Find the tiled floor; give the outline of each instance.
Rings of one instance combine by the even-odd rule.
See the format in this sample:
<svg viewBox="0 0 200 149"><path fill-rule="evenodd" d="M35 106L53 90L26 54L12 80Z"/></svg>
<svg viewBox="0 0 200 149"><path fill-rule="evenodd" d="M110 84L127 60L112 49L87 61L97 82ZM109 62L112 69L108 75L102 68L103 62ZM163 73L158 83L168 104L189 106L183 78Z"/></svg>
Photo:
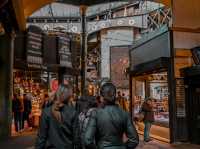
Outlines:
<svg viewBox="0 0 200 149"><path fill-rule="evenodd" d="M0 148L3 149L34 149L34 145L36 136L36 132L25 132L27 133L23 133L22 136L16 136L6 141L0 143ZM171 145L169 144L157 141L154 140L154 141L148 143L144 143L142 140L137 148L138 149L200 149L200 146L199 146L188 144Z"/></svg>
<svg viewBox="0 0 200 149"><path fill-rule="evenodd" d="M182 144L172 145L165 143L157 141L153 141L148 143L144 143L142 140L137 148L138 149L200 149L200 146L188 144Z"/></svg>

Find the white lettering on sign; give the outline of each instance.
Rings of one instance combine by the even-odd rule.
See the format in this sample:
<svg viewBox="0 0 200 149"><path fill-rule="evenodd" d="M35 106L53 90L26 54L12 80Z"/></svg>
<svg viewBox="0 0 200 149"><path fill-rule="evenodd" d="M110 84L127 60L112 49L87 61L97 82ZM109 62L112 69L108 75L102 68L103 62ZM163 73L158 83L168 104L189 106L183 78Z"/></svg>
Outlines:
<svg viewBox="0 0 200 149"><path fill-rule="evenodd" d="M94 21L87 22L86 27L87 25L86 30L88 34L105 28L121 26L126 26L142 28L147 28L148 26L148 14L143 14L145 15L140 15L128 17L118 18L110 19L106 20ZM81 23L64 22L62 23L41 23L28 23L27 26L31 25L35 25L45 30L55 30L55 28L63 28L65 32L81 33L82 28L81 27Z"/></svg>

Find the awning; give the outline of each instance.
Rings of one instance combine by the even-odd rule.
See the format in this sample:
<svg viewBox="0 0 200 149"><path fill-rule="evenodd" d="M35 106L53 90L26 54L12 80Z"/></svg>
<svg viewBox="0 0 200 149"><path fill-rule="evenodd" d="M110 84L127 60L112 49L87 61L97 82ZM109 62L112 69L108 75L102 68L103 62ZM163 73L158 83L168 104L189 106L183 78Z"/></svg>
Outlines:
<svg viewBox="0 0 200 149"><path fill-rule="evenodd" d="M138 76L143 75L150 74L154 73L167 71L169 66L170 58L164 57L160 57L162 58L159 58L155 60L141 64L137 65L131 70L129 72L131 76Z"/></svg>

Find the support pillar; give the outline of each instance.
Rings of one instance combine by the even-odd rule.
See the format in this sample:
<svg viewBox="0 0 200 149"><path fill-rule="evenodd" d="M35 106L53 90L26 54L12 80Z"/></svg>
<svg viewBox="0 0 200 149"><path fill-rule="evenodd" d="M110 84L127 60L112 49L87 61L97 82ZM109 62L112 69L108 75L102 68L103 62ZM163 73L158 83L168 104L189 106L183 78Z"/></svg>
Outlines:
<svg viewBox="0 0 200 149"><path fill-rule="evenodd" d="M86 65L87 49L87 41L86 26L86 14L87 6L83 5L81 7L80 5L81 19L82 30L81 39L81 95L84 95L85 94L84 90L85 92L86 82Z"/></svg>
<svg viewBox="0 0 200 149"><path fill-rule="evenodd" d="M60 67L58 71L58 81L59 85L62 84L63 84L64 80L65 69L67 68L61 67Z"/></svg>
<svg viewBox="0 0 200 149"><path fill-rule="evenodd" d="M13 56L14 52L13 37L10 35L7 34L0 36L0 140L7 138L11 135L11 130L12 114L12 110L11 106L12 102L12 97L13 77Z"/></svg>
<svg viewBox="0 0 200 149"><path fill-rule="evenodd" d="M150 97L150 82L147 80L145 80L145 95L146 99L148 97Z"/></svg>

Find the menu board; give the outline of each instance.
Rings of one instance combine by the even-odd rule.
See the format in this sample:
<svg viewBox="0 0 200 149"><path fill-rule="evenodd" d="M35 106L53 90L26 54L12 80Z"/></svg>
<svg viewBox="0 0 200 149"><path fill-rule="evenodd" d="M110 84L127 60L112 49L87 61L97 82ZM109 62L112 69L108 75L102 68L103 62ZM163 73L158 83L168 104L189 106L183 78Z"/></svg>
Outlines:
<svg viewBox="0 0 200 149"><path fill-rule="evenodd" d="M42 30L39 28L35 26L31 26L28 28L27 37L27 42L26 49L27 59L28 67L38 68L42 68L41 67L43 63L42 50Z"/></svg>
<svg viewBox="0 0 200 149"><path fill-rule="evenodd" d="M58 39L58 48L59 62L60 66L65 67L73 68L72 67L71 55L70 48L70 42L69 38L63 35L64 36L59 36Z"/></svg>
<svg viewBox="0 0 200 149"><path fill-rule="evenodd" d="M177 117L184 117L186 116L185 101L185 91L184 80L183 78L179 78L177 79L176 80L176 96L177 112Z"/></svg>

